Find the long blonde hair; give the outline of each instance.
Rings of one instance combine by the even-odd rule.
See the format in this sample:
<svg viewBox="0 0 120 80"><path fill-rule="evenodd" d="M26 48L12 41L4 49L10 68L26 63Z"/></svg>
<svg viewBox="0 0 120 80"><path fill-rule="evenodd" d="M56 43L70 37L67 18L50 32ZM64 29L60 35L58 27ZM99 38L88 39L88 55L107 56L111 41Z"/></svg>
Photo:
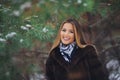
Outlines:
<svg viewBox="0 0 120 80"><path fill-rule="evenodd" d="M78 21L72 18L65 20L61 25L56 38L50 51L50 52L58 46L61 40L60 39L60 33L62 28L65 23L71 23L73 26L74 31L75 35L75 39L76 43L80 48L84 48L86 45L86 44L85 40L83 36L83 32L81 30L81 26Z"/></svg>

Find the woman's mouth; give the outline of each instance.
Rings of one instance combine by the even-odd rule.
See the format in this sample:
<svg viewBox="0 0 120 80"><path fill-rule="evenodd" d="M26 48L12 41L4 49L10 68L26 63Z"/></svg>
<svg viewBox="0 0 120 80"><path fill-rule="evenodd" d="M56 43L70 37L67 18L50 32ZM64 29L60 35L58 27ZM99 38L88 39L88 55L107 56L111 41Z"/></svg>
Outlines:
<svg viewBox="0 0 120 80"><path fill-rule="evenodd" d="M70 40L70 38L68 37L64 37L62 38L66 41Z"/></svg>

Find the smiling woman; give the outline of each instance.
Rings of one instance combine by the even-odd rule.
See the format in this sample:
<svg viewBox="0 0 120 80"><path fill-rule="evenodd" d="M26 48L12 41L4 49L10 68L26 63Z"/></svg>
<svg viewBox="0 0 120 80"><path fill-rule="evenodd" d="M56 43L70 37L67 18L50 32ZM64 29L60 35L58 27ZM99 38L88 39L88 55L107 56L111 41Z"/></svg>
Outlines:
<svg viewBox="0 0 120 80"><path fill-rule="evenodd" d="M63 44L67 45L73 42L74 42L74 34L73 25L70 23L65 23L62 28L61 33L60 31L61 40Z"/></svg>
<svg viewBox="0 0 120 80"><path fill-rule="evenodd" d="M46 62L46 79L49 80L108 80L108 78L105 72L101 63L98 58L96 50L96 48L92 45L85 43L85 41L83 37L81 29L81 25L79 24L77 20L71 18L69 19L68 19L62 23L57 36L54 43L52 47L48 58Z"/></svg>

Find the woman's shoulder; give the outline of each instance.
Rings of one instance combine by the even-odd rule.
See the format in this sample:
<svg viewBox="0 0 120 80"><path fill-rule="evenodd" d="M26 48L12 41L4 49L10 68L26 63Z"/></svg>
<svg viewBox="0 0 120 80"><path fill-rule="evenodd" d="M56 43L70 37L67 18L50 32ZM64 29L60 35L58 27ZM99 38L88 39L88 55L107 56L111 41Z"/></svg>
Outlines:
<svg viewBox="0 0 120 80"><path fill-rule="evenodd" d="M78 46L78 50L79 49L85 52L94 51L96 51L96 49L95 45L91 44L85 44L87 45L83 45L82 48Z"/></svg>
<svg viewBox="0 0 120 80"><path fill-rule="evenodd" d="M88 45L85 45L84 49L87 50L96 50L96 49L95 45L91 44L86 44Z"/></svg>
<svg viewBox="0 0 120 80"><path fill-rule="evenodd" d="M56 47L50 51L48 55L48 56L50 59L54 59L54 56L55 58L58 52L59 54L59 47Z"/></svg>
<svg viewBox="0 0 120 80"><path fill-rule="evenodd" d="M88 54L89 55L97 55L97 50L95 46L96 45L90 44L86 45L84 48L84 52Z"/></svg>
<svg viewBox="0 0 120 80"><path fill-rule="evenodd" d="M50 51L47 58L46 63L53 63L55 54L55 49L54 49Z"/></svg>
<svg viewBox="0 0 120 80"><path fill-rule="evenodd" d="M57 52L59 52L59 47L58 46L54 48L55 49L50 50L49 55L52 55L56 53Z"/></svg>

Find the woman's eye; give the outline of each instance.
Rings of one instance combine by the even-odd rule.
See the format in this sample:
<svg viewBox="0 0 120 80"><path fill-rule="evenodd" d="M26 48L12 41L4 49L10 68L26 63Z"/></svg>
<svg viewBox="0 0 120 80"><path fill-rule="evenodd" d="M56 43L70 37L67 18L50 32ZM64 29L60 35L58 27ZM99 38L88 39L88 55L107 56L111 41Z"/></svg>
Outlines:
<svg viewBox="0 0 120 80"><path fill-rule="evenodd" d="M72 31L70 31L70 33L75 33Z"/></svg>
<svg viewBox="0 0 120 80"><path fill-rule="evenodd" d="M61 30L65 32L66 30L65 29Z"/></svg>

